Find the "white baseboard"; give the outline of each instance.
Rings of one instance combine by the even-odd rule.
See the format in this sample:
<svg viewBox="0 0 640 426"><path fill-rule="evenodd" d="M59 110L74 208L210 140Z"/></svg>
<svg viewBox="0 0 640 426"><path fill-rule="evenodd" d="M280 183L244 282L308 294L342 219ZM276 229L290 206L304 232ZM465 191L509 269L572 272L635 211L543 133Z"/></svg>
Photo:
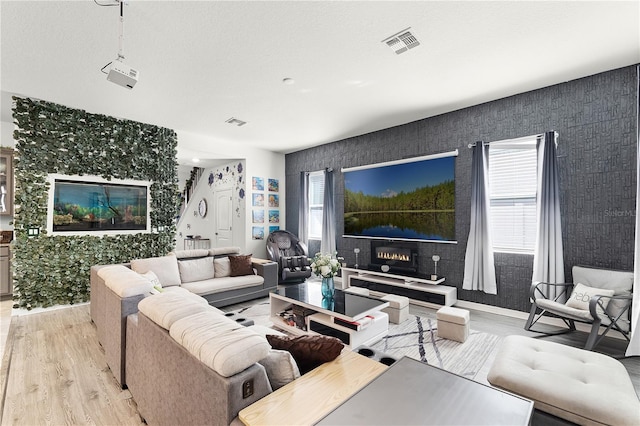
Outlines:
<svg viewBox="0 0 640 426"><path fill-rule="evenodd" d="M473 302L458 300L455 304L456 307L464 308L501 315L509 317L527 320L529 313ZM544 316L537 322L560 327L566 327L566 324L558 318L548 317ZM576 329L583 332L589 333L591 329L590 325L583 323L575 322ZM624 336L615 330L611 329L607 334L608 336L624 340L626 340Z"/></svg>
<svg viewBox="0 0 640 426"><path fill-rule="evenodd" d="M12 311L11 316L19 316L35 314L54 311L61 309L65 309L78 306L87 305L91 302L82 302L84 303L79 303L71 305L70 304L64 305L55 305L50 307L44 308L40 307L34 308L30 310L23 308L13 308Z"/></svg>

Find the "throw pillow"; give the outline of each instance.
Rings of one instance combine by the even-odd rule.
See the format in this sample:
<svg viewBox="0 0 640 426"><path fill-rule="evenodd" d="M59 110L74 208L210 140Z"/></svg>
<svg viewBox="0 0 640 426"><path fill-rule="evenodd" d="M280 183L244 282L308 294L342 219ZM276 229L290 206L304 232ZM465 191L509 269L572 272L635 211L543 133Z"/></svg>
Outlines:
<svg viewBox="0 0 640 426"><path fill-rule="evenodd" d="M271 349L266 357L259 361L258 361L265 369L271 386L274 391L279 388L300 377L300 372L296 363L292 356L288 351L273 349Z"/></svg>
<svg viewBox="0 0 640 426"><path fill-rule="evenodd" d="M273 349L285 350L291 353L301 373L304 374L324 363L334 360L341 352L344 346L340 340L334 337L319 335L306 335L295 337L268 335L266 337Z"/></svg>
<svg viewBox="0 0 640 426"><path fill-rule="evenodd" d="M230 266L230 276L232 277L236 276L253 275L253 269L251 265L251 261L252 253L247 255L243 255L229 256Z"/></svg>
<svg viewBox="0 0 640 426"><path fill-rule="evenodd" d="M577 309L589 311L589 303L592 297L597 295L608 296L614 296L614 290L603 289L590 287L580 283L577 283L574 287L570 297L565 304L566 306ZM602 299L605 309L610 299Z"/></svg>
<svg viewBox="0 0 640 426"><path fill-rule="evenodd" d="M156 274L152 271L148 271L147 273L141 274L140 275L150 281L154 289L150 292L153 294L157 294L163 292L162 284Z"/></svg>
<svg viewBox="0 0 640 426"><path fill-rule="evenodd" d="M220 258L215 258L214 261L215 276L219 278L222 277L226 277L230 276L231 271L230 266L230 261L228 257L224 257Z"/></svg>

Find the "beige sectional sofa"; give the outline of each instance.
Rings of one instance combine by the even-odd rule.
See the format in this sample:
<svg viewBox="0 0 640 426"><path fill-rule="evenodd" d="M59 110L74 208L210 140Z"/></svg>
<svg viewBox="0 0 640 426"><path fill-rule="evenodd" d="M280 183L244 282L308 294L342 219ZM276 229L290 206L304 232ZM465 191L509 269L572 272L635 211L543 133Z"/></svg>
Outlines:
<svg viewBox="0 0 640 426"><path fill-rule="evenodd" d="M290 382L301 375L290 353L272 349L264 334L282 334L259 326L245 327L230 319L216 308L178 291L161 293L144 298L139 304L139 312L128 317L126 359L127 383L141 416L148 424L159 425L227 425L233 422L240 410L267 395L279 385Z"/></svg>
<svg viewBox="0 0 640 426"><path fill-rule="evenodd" d="M150 270L162 287L162 292L179 292L210 305L223 306L265 296L277 286L277 264L252 258L250 275L232 276L229 256L238 255L241 250L237 247L226 247L207 250L191 250L174 252L167 256L133 260L129 265L96 265L91 268L91 317L96 326L98 339L105 351L105 358L117 381L122 386L126 386L125 369L126 343L126 316L137 312L139 302L158 290L154 289L153 279L148 278Z"/></svg>

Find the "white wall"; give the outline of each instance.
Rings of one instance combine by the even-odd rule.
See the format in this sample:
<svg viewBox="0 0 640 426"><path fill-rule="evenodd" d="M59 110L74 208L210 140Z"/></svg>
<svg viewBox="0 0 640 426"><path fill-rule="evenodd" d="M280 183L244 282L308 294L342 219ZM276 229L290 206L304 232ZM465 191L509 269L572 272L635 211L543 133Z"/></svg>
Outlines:
<svg viewBox="0 0 640 426"><path fill-rule="evenodd" d="M266 186L269 179L277 179L279 183L279 207L274 209L279 210L280 220L279 225L281 229L285 229L286 225L285 184L285 155L247 146L240 143L231 143L196 134L178 131L178 163L186 162L195 157L203 159L229 159L228 165L232 166L236 164L239 158L243 160L244 202L238 202L239 215L239 224L234 223L234 245L238 245L244 253L251 253L256 257L266 257L266 249L265 240L253 240L252 235L253 226L263 225L265 232L265 239L268 232L269 225L267 216L268 206L263 207L265 212L265 224L252 224L252 195L253 191L251 185L252 177L263 177ZM193 204L188 206L187 213L193 217L193 210L197 208L197 203L202 194L209 194L212 200L212 194L207 183L210 168L203 175L201 186L206 188L196 188L196 192L192 198ZM201 232L182 233L184 235L206 235L205 230L210 235L215 226L211 227L209 222L193 220L191 231L197 229ZM181 249L183 245L183 239L177 239L177 248ZM234 203L239 196L237 191L234 195ZM209 211L213 211L214 206L210 202ZM266 188L263 192L266 197L269 193ZM213 170L219 169L226 166L216 166Z"/></svg>

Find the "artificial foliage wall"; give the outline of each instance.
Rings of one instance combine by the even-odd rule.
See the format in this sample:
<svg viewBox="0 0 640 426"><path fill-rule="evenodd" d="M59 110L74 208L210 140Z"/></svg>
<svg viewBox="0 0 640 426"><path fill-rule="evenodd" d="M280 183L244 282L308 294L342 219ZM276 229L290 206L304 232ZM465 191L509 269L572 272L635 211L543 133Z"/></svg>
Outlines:
<svg viewBox="0 0 640 426"><path fill-rule="evenodd" d="M173 130L86 112L48 102L14 97L13 115L16 128L14 135L16 151L15 166L15 213L14 220L15 238L13 244L14 306L23 308L46 307L59 304L74 304L89 300L90 266L95 265L127 262L132 259L163 255L173 249L175 229L174 219L178 210L178 198L176 153L177 137ZM46 229L49 184L46 179L49 173L98 176L107 179L126 179L151 181L151 233L93 236L48 236ZM29 230L36 230L40 232L35 236L29 236Z"/></svg>

